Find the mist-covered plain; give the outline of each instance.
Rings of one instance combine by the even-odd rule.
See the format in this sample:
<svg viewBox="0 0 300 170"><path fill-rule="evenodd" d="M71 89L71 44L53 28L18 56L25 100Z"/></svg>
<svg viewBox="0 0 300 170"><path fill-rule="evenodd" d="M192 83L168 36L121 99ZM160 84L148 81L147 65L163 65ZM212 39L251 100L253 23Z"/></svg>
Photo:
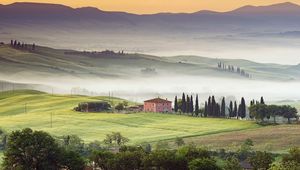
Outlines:
<svg viewBox="0 0 300 170"><path fill-rule="evenodd" d="M184 92L191 94L199 94L202 101L210 95L239 97L243 96L249 99L265 96L266 100L298 100L300 95L297 91L300 78L300 23L300 6L290 3L285 3L262 7L247 6L229 12L221 13L210 11L201 11L189 14L171 14L165 13L149 15L138 15L119 12L107 12L92 8L85 8L75 9L59 5L23 3L0 6L0 42L8 43L12 39L27 43L35 43L40 47L33 53L10 49L6 46L0 49L0 80L19 84L18 89L26 84L30 87L49 92L82 94L89 95L106 95L111 92L114 96L126 98L135 101L141 101L150 97L158 96L171 98ZM101 51L106 50L123 51L129 55L112 57L102 56L65 55L64 51ZM250 74L251 78L242 77L236 74L221 71L216 68L218 62L240 67ZM154 69L156 73L152 75L145 75L141 71L147 68ZM9 83L2 83L2 89L6 90L14 87Z"/></svg>

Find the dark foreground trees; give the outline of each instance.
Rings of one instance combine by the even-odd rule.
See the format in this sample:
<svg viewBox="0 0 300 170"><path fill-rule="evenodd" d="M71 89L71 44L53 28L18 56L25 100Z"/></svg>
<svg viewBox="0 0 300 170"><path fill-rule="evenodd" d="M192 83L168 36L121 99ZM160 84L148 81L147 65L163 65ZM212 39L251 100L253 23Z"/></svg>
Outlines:
<svg viewBox="0 0 300 170"><path fill-rule="evenodd" d="M61 168L70 169L84 169L84 162L78 153L65 150L64 148L59 147L54 138L49 135L48 133L40 131L34 131L28 128L23 130L19 131L12 132L10 136L8 141L6 150L4 153L4 169L35 169L39 170L48 169L63 169Z"/></svg>

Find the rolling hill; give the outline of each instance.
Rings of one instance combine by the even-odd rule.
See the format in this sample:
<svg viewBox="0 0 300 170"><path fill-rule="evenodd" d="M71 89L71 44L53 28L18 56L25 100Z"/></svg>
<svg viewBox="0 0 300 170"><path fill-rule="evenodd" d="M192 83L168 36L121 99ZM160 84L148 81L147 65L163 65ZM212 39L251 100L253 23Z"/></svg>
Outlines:
<svg viewBox="0 0 300 170"><path fill-rule="evenodd" d="M82 52L70 50L64 50L38 46L35 51L25 50L13 48L8 45L0 45L0 55L1 75L4 79L28 81L33 80L42 80L60 78L60 77L69 79L76 78L86 79L91 78L118 79L132 79L141 77L144 78L150 78L162 76L195 76L218 77L226 78L247 79L238 74L217 69L217 63L220 62L243 69L251 75L253 80L271 80L275 81L290 80L300 80L300 68L296 65L292 66L290 65L268 64L258 63L246 60L214 59L196 56L186 56L160 57L151 55L123 53L115 53L111 51L107 51L95 53ZM144 70L151 67L154 71L146 72Z"/></svg>
<svg viewBox="0 0 300 170"><path fill-rule="evenodd" d="M244 121L233 119L205 118L198 118L182 115L163 114L153 113L137 113L127 114L105 113L79 113L72 110L79 102L88 101L104 101L116 103L124 101L118 98L110 98L103 96L98 96L94 97L74 95L59 95L30 90L18 90L16 91L8 91L0 93L0 127L9 132L15 130L29 127L33 129L46 131L55 136L69 135L73 134L77 135L87 143L91 142L95 140L102 141L106 134L113 132L120 132L130 139L130 144L152 143L154 144L159 141L168 141L174 147L174 139L177 137L182 137L186 143L191 143L205 146L213 150L220 148L224 148L232 150L236 150L245 139L250 138L254 141L254 149L265 150L276 152L285 152L293 146L299 146L299 126L295 125L282 125L262 127L251 121ZM51 125L51 114L52 116L52 128ZM26 102L26 112L24 110Z"/></svg>

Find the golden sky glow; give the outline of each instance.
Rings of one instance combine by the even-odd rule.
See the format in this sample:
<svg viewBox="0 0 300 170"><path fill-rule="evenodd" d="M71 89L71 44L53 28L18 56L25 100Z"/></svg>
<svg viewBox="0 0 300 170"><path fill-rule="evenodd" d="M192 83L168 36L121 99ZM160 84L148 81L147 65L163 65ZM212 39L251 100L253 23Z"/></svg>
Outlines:
<svg viewBox="0 0 300 170"><path fill-rule="evenodd" d="M89 6L96 7L103 10L110 11L126 11L126 12L142 14L148 13L171 12L193 12L205 9L209 10L220 11L227 11L246 5L257 5L255 6L264 5L268 5L276 3L286 2L286 0L28 0L28 1L32 2L49 3L53 3L62 4L73 7L84 7ZM9 4L15 2L22 2L27 0L20 1L16 0L0 0L0 4ZM289 2L300 4L300 0L290 0Z"/></svg>

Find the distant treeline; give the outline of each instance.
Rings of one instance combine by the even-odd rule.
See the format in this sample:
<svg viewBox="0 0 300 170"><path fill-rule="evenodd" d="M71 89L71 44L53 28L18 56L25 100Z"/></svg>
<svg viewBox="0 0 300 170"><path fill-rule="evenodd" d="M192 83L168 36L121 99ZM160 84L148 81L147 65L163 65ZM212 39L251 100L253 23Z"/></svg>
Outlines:
<svg viewBox="0 0 300 170"><path fill-rule="evenodd" d="M224 71L226 71L239 74L240 75L248 78L252 78L252 76L244 70L239 67L231 65L225 65L224 63L220 62L218 64L218 69Z"/></svg>
<svg viewBox="0 0 300 170"><path fill-rule="evenodd" d="M124 51L123 50L121 51L116 52L111 50L107 50L103 51L71 51L65 52L65 54L70 55L81 55L93 57L101 55L111 56L116 55L125 55Z"/></svg>
<svg viewBox="0 0 300 170"><path fill-rule="evenodd" d="M279 106L275 105L266 105L262 96L259 101L251 100L248 108L244 97L241 97L240 103L238 105L237 101L230 101L228 106L226 104L225 97L223 97L220 103L216 102L215 96L209 96L203 108L200 108L199 104L198 95L196 95L195 101L192 95L187 95L183 92L181 100L176 95L174 102L174 113L180 113L186 114L197 117L208 117L227 118L231 118L242 119L246 118L247 114L247 109L249 109L249 113L248 115L250 119L260 121L260 123L264 123L264 118L270 119L270 117L274 117L274 123L276 123L276 117L278 116L283 117L288 119L288 123L292 123L290 121L291 118L298 118L297 109L288 105Z"/></svg>
<svg viewBox="0 0 300 170"><path fill-rule="evenodd" d="M11 40L10 42L10 46L17 49L28 50L34 51L36 47L35 43L31 44L26 43L18 41L19 40Z"/></svg>

